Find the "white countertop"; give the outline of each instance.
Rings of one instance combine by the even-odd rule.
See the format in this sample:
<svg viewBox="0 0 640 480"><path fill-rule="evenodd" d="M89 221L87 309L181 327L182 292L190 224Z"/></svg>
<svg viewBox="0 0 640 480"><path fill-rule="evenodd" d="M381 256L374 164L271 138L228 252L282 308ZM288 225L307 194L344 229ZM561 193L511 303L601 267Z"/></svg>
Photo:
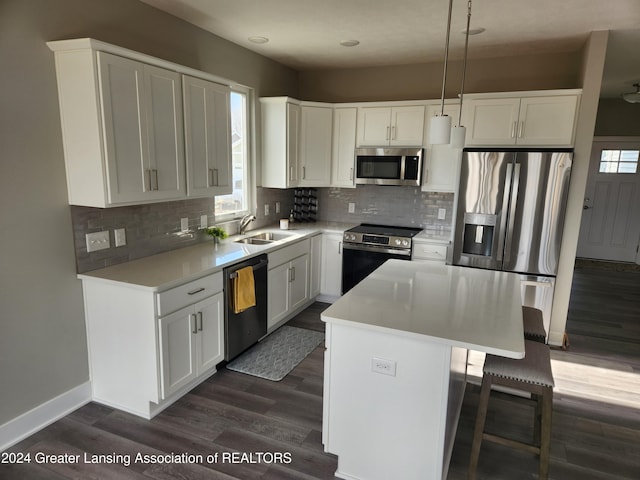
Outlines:
<svg viewBox="0 0 640 480"><path fill-rule="evenodd" d="M517 274L430 263L389 260L380 267L321 314L322 321L387 331L391 334L408 336L513 358L524 358L524 337L522 319L520 278Z"/></svg>
<svg viewBox="0 0 640 480"><path fill-rule="evenodd" d="M175 250L88 272L77 275L81 280L109 282L156 291L161 291L221 270L225 267L257 255L275 250L293 242L324 232L341 232L355 225L329 222L319 222L311 224L292 224L289 230L280 230L276 227L255 229L242 236L234 236L222 241L215 248L213 241L203 243ZM275 231L292 234L289 238L264 245L256 245L236 243L234 239L252 236L259 232Z"/></svg>

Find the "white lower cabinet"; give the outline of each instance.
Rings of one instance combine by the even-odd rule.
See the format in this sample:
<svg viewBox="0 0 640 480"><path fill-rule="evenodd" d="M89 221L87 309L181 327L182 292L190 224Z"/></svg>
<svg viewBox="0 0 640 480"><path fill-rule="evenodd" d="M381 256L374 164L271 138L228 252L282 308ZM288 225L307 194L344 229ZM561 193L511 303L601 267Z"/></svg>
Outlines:
<svg viewBox="0 0 640 480"><path fill-rule="evenodd" d="M311 301L309 286L309 264L310 240L307 239L269 254L268 287L268 331L272 331L279 326L304 307Z"/></svg>
<svg viewBox="0 0 640 480"><path fill-rule="evenodd" d="M321 282L320 293L324 300L332 301L341 296L342 268L342 234L322 234L321 277Z"/></svg>
<svg viewBox="0 0 640 480"><path fill-rule="evenodd" d="M224 359L223 331L224 323L222 272L218 272L158 293L132 285L93 279L89 276L82 276L93 401L146 418L151 418L168 406L189 390L215 372L215 366Z"/></svg>
<svg viewBox="0 0 640 480"><path fill-rule="evenodd" d="M190 383L194 379L214 369L218 363L224 359L223 328L224 328L223 293L218 293L212 297L180 310L158 320L161 347L160 352L161 359L162 397L166 398Z"/></svg>

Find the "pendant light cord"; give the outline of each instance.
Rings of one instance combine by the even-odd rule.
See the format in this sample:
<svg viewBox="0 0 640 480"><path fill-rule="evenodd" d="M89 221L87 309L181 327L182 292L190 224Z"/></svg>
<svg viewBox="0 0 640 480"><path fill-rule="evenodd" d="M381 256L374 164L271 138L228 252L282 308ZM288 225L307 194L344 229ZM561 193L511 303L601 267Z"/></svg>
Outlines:
<svg viewBox="0 0 640 480"><path fill-rule="evenodd" d="M441 99L441 116L445 115L444 114L444 108L445 90L447 71L448 55L450 34L453 0L449 0L448 19L447 24L444 61L443 76Z"/></svg>
<svg viewBox="0 0 640 480"><path fill-rule="evenodd" d="M467 57L468 49L469 35L471 15L471 11L472 1L470 0L468 2L468 7L467 22L465 44L464 51L464 55L462 77L461 87L460 94L460 106L459 111L458 126L461 126L462 105L463 101L464 90L466 73L467 67Z"/></svg>

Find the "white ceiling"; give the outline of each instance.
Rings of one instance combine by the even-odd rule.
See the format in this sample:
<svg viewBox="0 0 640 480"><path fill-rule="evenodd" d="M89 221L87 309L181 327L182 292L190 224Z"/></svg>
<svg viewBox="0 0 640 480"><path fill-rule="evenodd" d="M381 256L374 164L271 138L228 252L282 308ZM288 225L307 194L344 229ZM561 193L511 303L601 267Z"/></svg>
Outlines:
<svg viewBox="0 0 640 480"><path fill-rule="evenodd" d="M230 41L298 70L360 67L434 62L443 60L448 0L140 0L185 20ZM469 58L484 58L564 51L577 51L582 47L590 32L597 30L612 30L603 87L603 96L617 96L623 91L633 91L632 84L640 81L640 55L638 49L640 38L640 0L474 0L472 10L471 28L484 27L486 32L470 38ZM450 59L462 59L467 13L467 0L454 0L452 19ZM252 36L263 36L270 40L264 44L253 44L247 39ZM354 39L361 43L354 47L340 47L340 41Z"/></svg>

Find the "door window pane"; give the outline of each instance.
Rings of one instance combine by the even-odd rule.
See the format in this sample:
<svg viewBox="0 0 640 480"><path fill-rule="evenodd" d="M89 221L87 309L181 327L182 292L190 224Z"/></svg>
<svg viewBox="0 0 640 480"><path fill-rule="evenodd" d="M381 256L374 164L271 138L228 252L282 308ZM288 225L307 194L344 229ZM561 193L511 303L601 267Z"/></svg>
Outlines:
<svg viewBox="0 0 640 480"><path fill-rule="evenodd" d="M599 169L599 173L624 173L633 174L637 173L638 162L640 151L638 150L602 150Z"/></svg>

